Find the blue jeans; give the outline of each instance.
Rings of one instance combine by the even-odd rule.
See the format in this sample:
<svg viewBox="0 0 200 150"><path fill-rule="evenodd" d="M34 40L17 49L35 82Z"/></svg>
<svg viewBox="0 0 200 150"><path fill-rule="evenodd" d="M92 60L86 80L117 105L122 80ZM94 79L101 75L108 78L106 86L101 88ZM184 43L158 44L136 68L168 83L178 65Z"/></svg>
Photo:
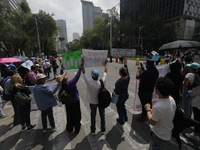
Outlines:
<svg viewBox="0 0 200 150"><path fill-rule="evenodd" d="M152 132L151 131L150 142L149 150L164 150L166 145L168 142L169 141L163 140L158 137Z"/></svg>
<svg viewBox="0 0 200 150"><path fill-rule="evenodd" d="M49 109L42 111L41 110L42 114L42 123L43 129L47 129L47 118L48 116L49 122L51 127L54 128L55 126L55 124L53 114L53 110L51 106Z"/></svg>
<svg viewBox="0 0 200 150"><path fill-rule="evenodd" d="M98 104L90 104L91 114L91 132L93 132L94 133L96 129L96 124L95 126L96 122L96 119L95 121L97 108L98 106L101 122L101 131L104 132L106 128L105 123L105 108L99 107Z"/></svg>
<svg viewBox="0 0 200 150"><path fill-rule="evenodd" d="M187 97L188 93L188 86L183 86L182 91L182 102L184 113L187 117L191 117L192 111L191 103L191 99Z"/></svg>
<svg viewBox="0 0 200 150"><path fill-rule="evenodd" d="M117 121L121 124L123 125L127 120L128 122L128 118L126 108L125 103L129 96L127 93L123 93L125 94L120 94L119 97L118 101L116 105L118 114L119 115L119 119Z"/></svg>

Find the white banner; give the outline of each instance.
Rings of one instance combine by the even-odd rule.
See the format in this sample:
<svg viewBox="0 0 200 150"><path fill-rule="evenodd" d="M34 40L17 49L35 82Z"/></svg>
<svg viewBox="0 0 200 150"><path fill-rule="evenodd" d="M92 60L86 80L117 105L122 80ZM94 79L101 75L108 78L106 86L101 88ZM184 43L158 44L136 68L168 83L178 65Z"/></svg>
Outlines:
<svg viewBox="0 0 200 150"><path fill-rule="evenodd" d="M114 57L121 57L125 56L134 57L136 56L136 49L112 49L111 52L111 56Z"/></svg>
<svg viewBox="0 0 200 150"><path fill-rule="evenodd" d="M84 66L87 67L103 67L104 65L104 63L107 58L108 50L91 50L83 49L82 51L82 55L84 58Z"/></svg>
<svg viewBox="0 0 200 150"><path fill-rule="evenodd" d="M33 90L35 86L28 86L28 87L31 92L31 94L29 95L31 99L31 110L33 111L38 110L38 109L35 99ZM55 89L57 85L57 83L52 83L54 84L47 84L51 89ZM56 106L61 107L62 106L61 102L57 101L58 105ZM54 95L57 100L58 100L57 96L58 92L58 90Z"/></svg>
<svg viewBox="0 0 200 150"><path fill-rule="evenodd" d="M133 109L136 111L140 111L142 108L140 100L138 94L139 80L136 80L135 94L134 105ZM159 65L155 67L157 68L159 73L159 77L165 77L168 72L170 71L169 66L169 64L165 65ZM158 98L157 93L156 95L154 91L152 97L152 103L153 105L157 102Z"/></svg>
<svg viewBox="0 0 200 150"><path fill-rule="evenodd" d="M32 67L33 63L31 60L28 60L21 64L21 66L22 66L30 70L31 70L31 65Z"/></svg>

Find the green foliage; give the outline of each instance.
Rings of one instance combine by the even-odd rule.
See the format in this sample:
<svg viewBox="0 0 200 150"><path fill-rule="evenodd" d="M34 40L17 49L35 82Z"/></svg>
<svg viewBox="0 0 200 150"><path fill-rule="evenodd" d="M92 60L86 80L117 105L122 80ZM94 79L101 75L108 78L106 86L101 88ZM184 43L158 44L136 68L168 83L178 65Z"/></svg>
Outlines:
<svg viewBox="0 0 200 150"><path fill-rule="evenodd" d="M70 42L66 45L68 49L68 51L71 51L69 52L80 50L80 41L79 40L75 40L71 42Z"/></svg>
<svg viewBox="0 0 200 150"><path fill-rule="evenodd" d="M0 41L1 43L0 48L4 50L9 56L18 55L25 53L28 57L32 55L32 52L35 56L38 52L38 43L37 36L36 19L37 19L39 35L41 48L43 50L40 52L45 52L47 55L49 52L49 50L55 49L55 38L57 34L57 27L56 22L52 17L52 15L45 13L47 12L41 11L36 14L32 14L29 7L28 3L24 0L23 0L21 4L18 6L21 7L17 10L13 10L9 5L5 5L5 3L0 3L0 24L1 28L0 33Z"/></svg>

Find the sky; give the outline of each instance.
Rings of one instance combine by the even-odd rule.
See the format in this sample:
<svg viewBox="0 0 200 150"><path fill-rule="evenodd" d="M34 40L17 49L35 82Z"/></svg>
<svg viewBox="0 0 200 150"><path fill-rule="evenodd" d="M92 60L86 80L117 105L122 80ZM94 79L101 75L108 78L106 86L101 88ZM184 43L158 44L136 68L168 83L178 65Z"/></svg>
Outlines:
<svg viewBox="0 0 200 150"><path fill-rule="evenodd" d="M54 14L53 18L56 20L61 19L62 19L66 20L67 28L67 32L68 42L72 41L73 39L73 33L76 32L81 36L83 31L82 11L82 4L80 0L27 0L27 1L32 12L33 13L38 13L40 9L50 14ZM119 3L120 0L89 0L93 2L94 6L97 6L102 8L103 12L106 12L106 10L110 9Z"/></svg>

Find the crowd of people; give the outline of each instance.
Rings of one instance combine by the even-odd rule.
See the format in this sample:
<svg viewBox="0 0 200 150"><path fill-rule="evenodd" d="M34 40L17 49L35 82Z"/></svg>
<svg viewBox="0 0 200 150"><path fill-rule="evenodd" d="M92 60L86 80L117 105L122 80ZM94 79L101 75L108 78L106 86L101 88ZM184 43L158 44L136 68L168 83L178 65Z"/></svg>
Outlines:
<svg viewBox="0 0 200 150"><path fill-rule="evenodd" d="M36 126L32 125L30 119L30 102L23 106L20 106L15 100L15 94L20 91L29 97L30 92L26 85L31 86L35 86L33 91L38 108L41 111L43 131L45 134L47 131L47 117L53 132L56 129L52 107L58 104L54 95L59 89L64 89L72 98L72 102L65 105L67 121L66 128L67 132L72 133L72 132L79 133L81 126L81 120L80 97L77 84L82 72L84 81L87 88L87 98L90 107L91 127L91 134L95 136L96 126L96 116L97 108L99 111L102 135L106 131L105 108L99 107L98 102L98 95L101 84L99 80L99 70L93 70L90 72L90 76L86 73L84 65L84 58L82 58L81 64L75 76L71 79L68 79L66 72L58 76L57 71L58 65L55 59L50 60L52 61L45 60L41 63L35 62L30 71L25 74L23 71L16 73L16 70L8 69L1 71L2 80L3 96L6 100L10 100L12 104L14 112L14 118L13 125L21 124L23 130L27 129L27 133ZM138 121L148 121L152 126L150 149L163 149L171 137L173 126L173 119L175 115L176 106L180 106L187 117L191 118L193 113L193 119L200 122L200 92L198 91L200 84L200 64L193 62L192 55L188 52L182 55L179 51L173 61L169 53L166 57L170 67L170 72L164 77L159 77L159 73L153 60L148 59L146 62L146 67L139 65L135 78L140 81L138 91L139 98L142 106L142 112L140 118L134 118ZM130 79L127 58L123 57L124 66L119 69L119 79L116 81L114 91L118 98L116 105L118 116L115 121L122 126L128 121L128 117L125 104L129 97L128 90ZM59 84L52 90L46 83L46 79L50 78L50 67L53 67L53 76ZM195 125L193 133L187 134L188 138L200 141L200 127ZM107 67L107 60L105 60L102 80L105 86L106 85ZM152 102L152 97L154 91L158 96L158 101L153 107ZM0 115L3 114L1 109Z"/></svg>

